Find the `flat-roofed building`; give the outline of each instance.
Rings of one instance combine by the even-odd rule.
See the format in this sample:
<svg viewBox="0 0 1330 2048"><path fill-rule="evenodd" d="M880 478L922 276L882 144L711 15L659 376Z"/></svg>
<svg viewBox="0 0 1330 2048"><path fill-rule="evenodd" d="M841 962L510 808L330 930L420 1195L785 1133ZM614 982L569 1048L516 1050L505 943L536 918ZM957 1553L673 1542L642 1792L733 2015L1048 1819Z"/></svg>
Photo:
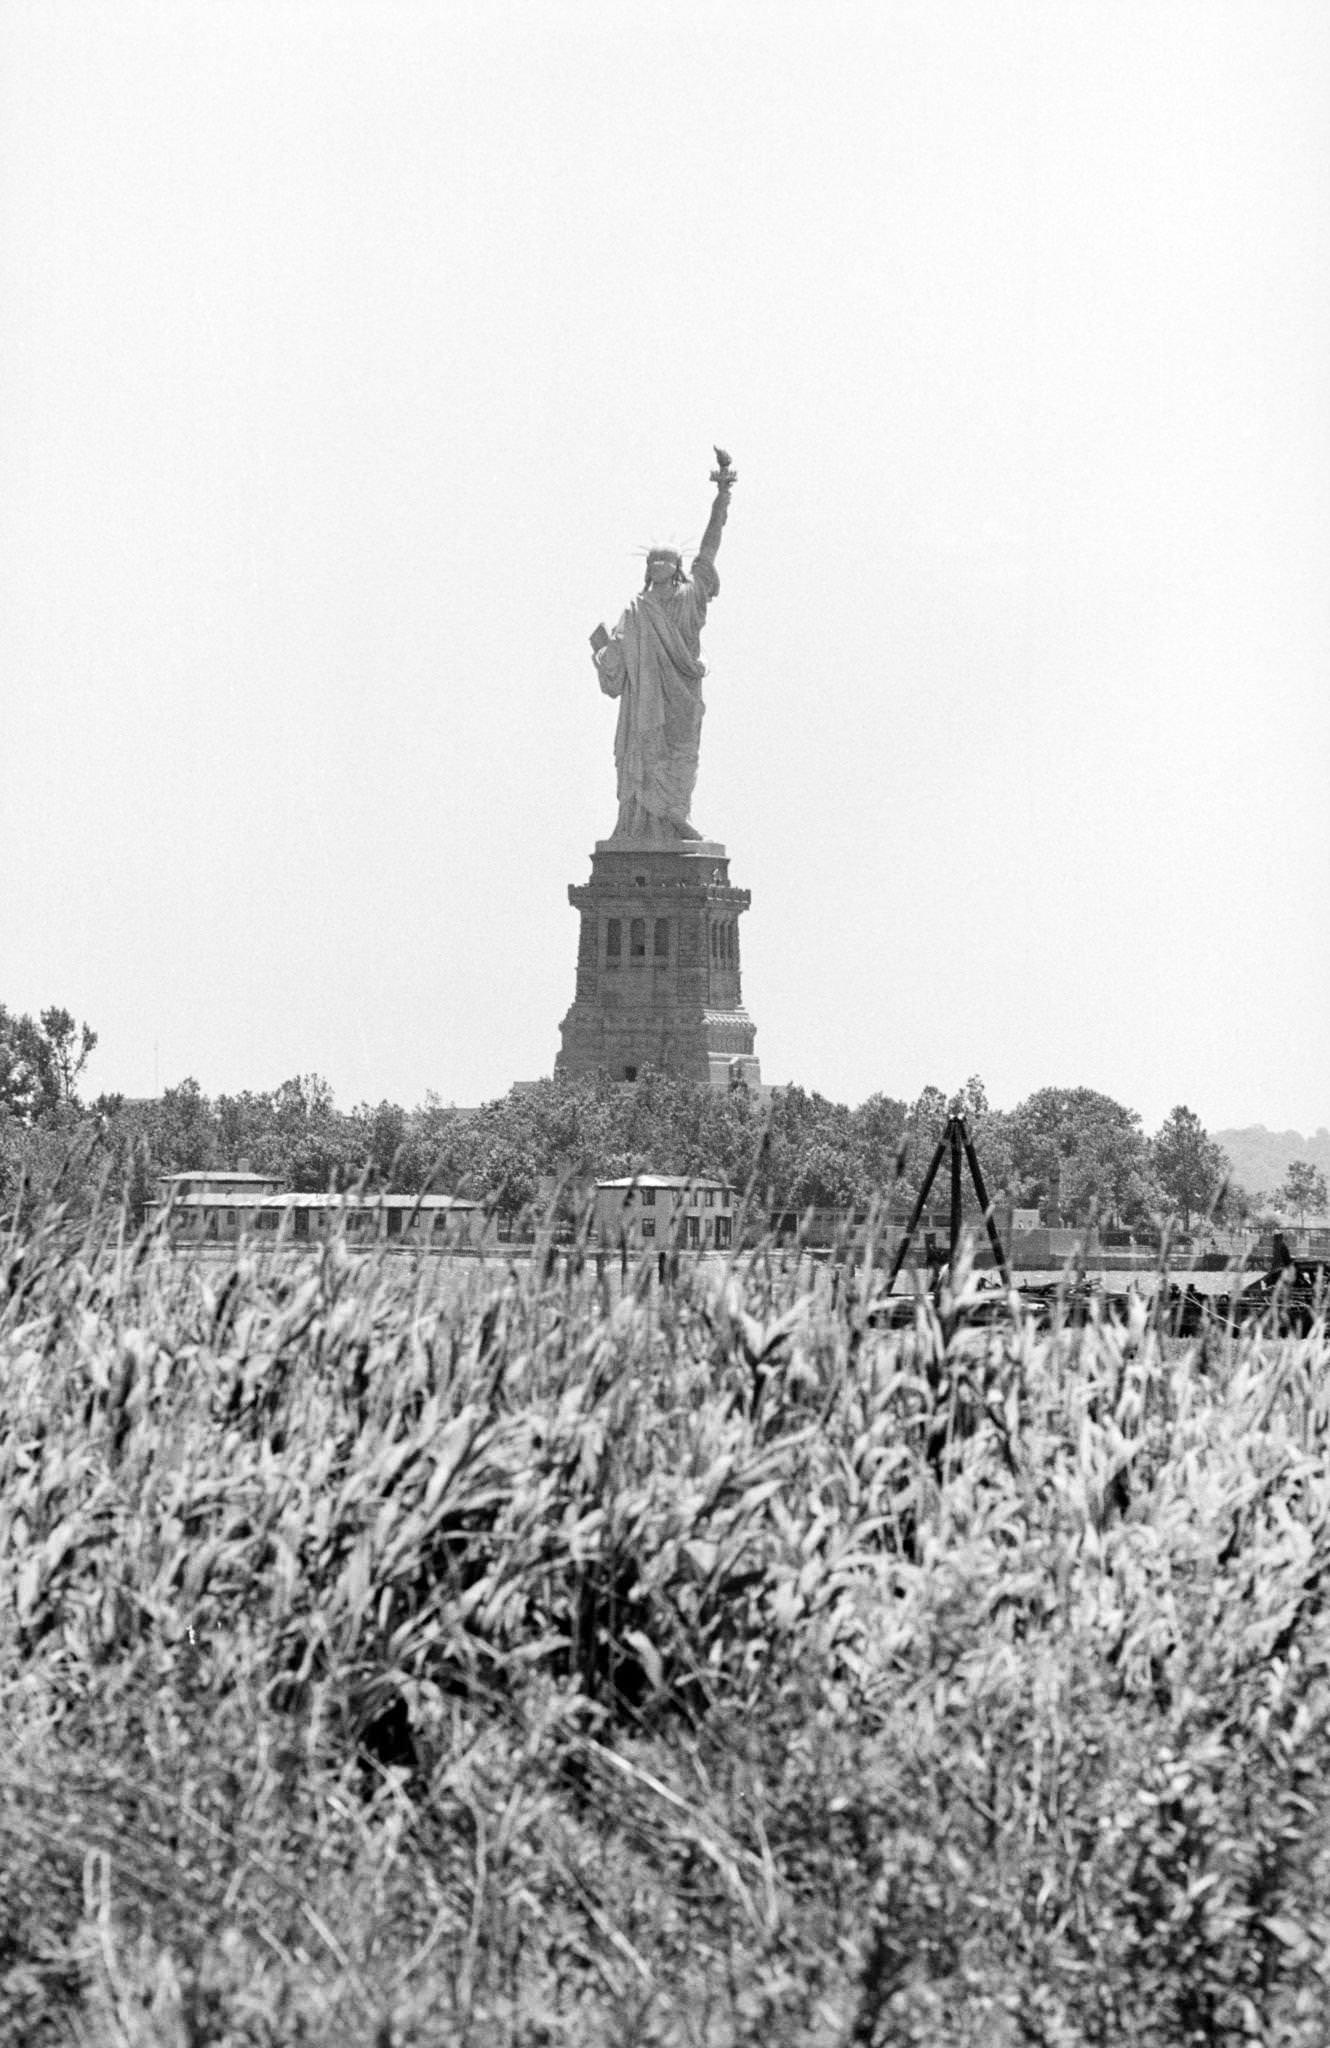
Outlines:
<svg viewBox="0 0 1330 2048"><path fill-rule="evenodd" d="M671 1248L727 1251L733 1243L735 1193L725 1182L705 1178L651 1174L597 1181L595 1193L595 1230L602 1245L627 1244L630 1249Z"/></svg>
<svg viewBox="0 0 1330 2048"><path fill-rule="evenodd" d="M162 1217L174 1243L222 1244L251 1234L267 1241L300 1244L343 1234L349 1243L364 1245L383 1243L416 1250L479 1249L494 1240L494 1221L481 1202L444 1194L388 1194L377 1192L302 1193L285 1188L279 1176L209 1173L165 1175L158 1198L148 1205L149 1221Z"/></svg>
<svg viewBox="0 0 1330 2048"><path fill-rule="evenodd" d="M262 1200L280 1194L284 1187L282 1176L240 1172L198 1170L160 1176L157 1195L146 1204L146 1219L150 1225L165 1215L173 1240L196 1241L236 1239L251 1226Z"/></svg>

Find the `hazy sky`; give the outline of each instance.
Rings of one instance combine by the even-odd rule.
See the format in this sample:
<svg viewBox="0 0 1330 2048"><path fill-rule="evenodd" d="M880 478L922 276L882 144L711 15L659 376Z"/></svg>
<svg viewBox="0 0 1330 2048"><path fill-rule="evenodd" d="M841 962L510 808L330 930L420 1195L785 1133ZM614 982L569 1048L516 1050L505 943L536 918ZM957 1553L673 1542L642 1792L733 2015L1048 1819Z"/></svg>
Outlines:
<svg viewBox="0 0 1330 2048"><path fill-rule="evenodd" d="M479 1101L551 1070L573 988L577 921L565 895L614 821L613 707L598 692L586 635L632 596L650 540L701 536L717 440L740 470L703 652L710 669L695 822L729 846L732 880L750 889L743 981L764 1072L849 1101L982 1075L1003 1107L1042 1084L1096 1086L1158 1121L1185 1100L1212 1126L1330 1124L1330 12L1322 0L1051 0L846 4L466 4L7 2L0 27L0 1000L23 1010L61 1002L101 1032L90 1086L140 1095L193 1074L210 1094L320 1071L342 1100Z"/></svg>

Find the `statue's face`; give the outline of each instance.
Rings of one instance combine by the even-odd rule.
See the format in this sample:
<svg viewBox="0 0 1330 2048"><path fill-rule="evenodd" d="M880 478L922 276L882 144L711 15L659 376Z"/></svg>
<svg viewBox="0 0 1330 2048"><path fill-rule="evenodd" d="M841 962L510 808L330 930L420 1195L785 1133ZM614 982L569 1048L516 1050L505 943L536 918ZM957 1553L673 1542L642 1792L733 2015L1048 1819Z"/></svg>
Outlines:
<svg viewBox="0 0 1330 2048"><path fill-rule="evenodd" d="M653 588L659 588L672 582L679 566L675 557L667 555L649 557L647 565L649 579Z"/></svg>

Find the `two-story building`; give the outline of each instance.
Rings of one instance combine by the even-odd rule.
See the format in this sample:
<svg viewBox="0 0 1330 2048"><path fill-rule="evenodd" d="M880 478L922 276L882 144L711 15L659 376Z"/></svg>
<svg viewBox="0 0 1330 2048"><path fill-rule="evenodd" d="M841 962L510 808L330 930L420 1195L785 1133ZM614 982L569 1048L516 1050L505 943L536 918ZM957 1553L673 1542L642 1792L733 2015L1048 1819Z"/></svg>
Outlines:
<svg viewBox="0 0 1330 2048"><path fill-rule="evenodd" d="M192 1171L159 1176L157 1195L146 1204L146 1220L150 1225L167 1216L172 1237L181 1241L223 1241L251 1228L260 1205L266 1198L280 1196L285 1184L281 1176L271 1176L244 1171Z"/></svg>
<svg viewBox="0 0 1330 2048"><path fill-rule="evenodd" d="M733 1243L735 1204L734 1190L719 1180L655 1174L643 1174L597 1182L595 1192L595 1231L603 1246L623 1243L633 1250L666 1249L729 1250Z"/></svg>

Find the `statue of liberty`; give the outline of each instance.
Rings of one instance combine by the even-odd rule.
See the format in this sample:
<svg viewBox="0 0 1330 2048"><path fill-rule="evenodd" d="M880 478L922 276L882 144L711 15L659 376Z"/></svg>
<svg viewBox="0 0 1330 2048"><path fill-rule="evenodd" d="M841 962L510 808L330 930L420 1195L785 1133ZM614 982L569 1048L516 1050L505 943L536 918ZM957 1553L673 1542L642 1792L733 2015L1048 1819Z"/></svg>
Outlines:
<svg viewBox="0 0 1330 2048"><path fill-rule="evenodd" d="M602 692L620 702L615 744L619 812L612 839L665 845L701 839L688 817L698 768L704 668L698 653L708 605L720 590L715 561L736 475L727 453L717 447L716 493L704 536L687 578L678 550L655 546L647 554L644 588L623 613L611 635L601 625L590 638Z"/></svg>

